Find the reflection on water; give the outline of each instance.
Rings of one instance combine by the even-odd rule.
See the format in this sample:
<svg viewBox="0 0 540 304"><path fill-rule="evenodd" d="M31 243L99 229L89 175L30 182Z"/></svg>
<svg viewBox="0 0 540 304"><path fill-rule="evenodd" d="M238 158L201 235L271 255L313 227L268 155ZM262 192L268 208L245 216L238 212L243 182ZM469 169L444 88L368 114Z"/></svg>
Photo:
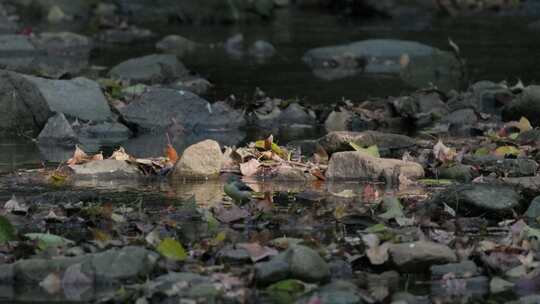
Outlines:
<svg viewBox="0 0 540 304"><path fill-rule="evenodd" d="M0 138L0 173L12 172L13 171L20 168L31 167L35 167L40 165L42 161L42 157L40 154L36 144L29 140L20 138Z"/></svg>

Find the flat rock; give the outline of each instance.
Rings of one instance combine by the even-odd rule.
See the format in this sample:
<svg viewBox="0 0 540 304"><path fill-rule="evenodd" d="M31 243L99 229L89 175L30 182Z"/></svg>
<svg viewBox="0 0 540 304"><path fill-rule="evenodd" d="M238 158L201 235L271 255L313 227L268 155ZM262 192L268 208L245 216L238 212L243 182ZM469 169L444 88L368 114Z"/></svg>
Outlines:
<svg viewBox="0 0 540 304"><path fill-rule="evenodd" d="M445 203L454 208L457 214L469 216L482 215L487 211L495 213L508 213L519 205L520 196L514 188L502 185L482 184L471 184L469 185L460 185L447 189L433 198L434 202L440 204Z"/></svg>
<svg viewBox="0 0 540 304"><path fill-rule="evenodd" d="M95 282L99 284L107 284L113 282L127 281L136 279L148 275L152 270L158 258L157 254L142 247L127 246L120 249L110 249L101 253L82 255L84 256L58 258L54 259L30 259L20 260L12 264L5 264L0 266L0 273L5 274L0 277L1 283L8 284L37 284L52 273L62 273L69 269L73 265L80 264L82 273L89 278L95 279Z"/></svg>
<svg viewBox="0 0 540 304"><path fill-rule="evenodd" d="M190 146L184 151L181 158L177 163L174 170L173 175L174 178L183 179L202 179L215 178L219 177L220 172L223 161L223 157L219 143L213 140L206 140Z"/></svg>
<svg viewBox="0 0 540 304"><path fill-rule="evenodd" d="M432 265L452 263L457 262L457 257L454 251L449 248L448 246L432 242L418 241L417 242L396 244L390 246L389 250L389 254L392 261L401 271L410 272L422 272L427 270Z"/></svg>
<svg viewBox="0 0 540 304"><path fill-rule="evenodd" d="M98 160L79 165L73 165L69 167L73 170L73 175L77 178L83 178L114 179L137 178L142 176L141 173L136 166L128 164L127 162L123 161L108 159L103 160Z"/></svg>
<svg viewBox="0 0 540 304"><path fill-rule="evenodd" d="M53 80L31 76L23 75L24 78L37 87L51 111L56 112L61 112L74 118L95 121L104 121L113 118L107 101L104 96L98 83L87 78L81 77L75 78L71 80Z"/></svg>
<svg viewBox="0 0 540 304"><path fill-rule="evenodd" d="M414 147L416 144L415 140L407 136L389 133L384 133L376 131L353 132L347 131L338 131L336 132L331 132L318 140L320 145L330 154L335 152L346 151L352 151L353 149L349 143L352 142L362 147L366 147L374 145L378 146L381 155L388 155L394 150L399 150L408 149Z"/></svg>
<svg viewBox="0 0 540 304"><path fill-rule="evenodd" d="M211 104L206 100L188 91L158 88L149 88L144 93L133 100L126 106L120 109L120 112L126 122L137 127L139 131L146 131L163 130L171 126L175 122L180 125L183 129L194 133L213 132L222 132L233 129L237 129L246 124L243 112L233 109L223 102L218 102ZM212 136L206 135L207 139Z"/></svg>
<svg viewBox="0 0 540 304"><path fill-rule="evenodd" d="M397 178L402 175L410 179L416 179L424 176L424 171L421 165L417 163L395 159L380 158L374 157L366 153L357 151L339 152L332 154L326 173L326 178L330 180L368 180L375 181L386 180L389 178Z"/></svg>
<svg viewBox="0 0 540 304"><path fill-rule="evenodd" d="M133 83L137 83L154 84L167 82L171 82L182 76L185 76L189 73L185 66L177 59L175 55L167 54L155 54L142 57L130 59L121 63L114 67L109 72L109 76L115 79L127 80Z"/></svg>

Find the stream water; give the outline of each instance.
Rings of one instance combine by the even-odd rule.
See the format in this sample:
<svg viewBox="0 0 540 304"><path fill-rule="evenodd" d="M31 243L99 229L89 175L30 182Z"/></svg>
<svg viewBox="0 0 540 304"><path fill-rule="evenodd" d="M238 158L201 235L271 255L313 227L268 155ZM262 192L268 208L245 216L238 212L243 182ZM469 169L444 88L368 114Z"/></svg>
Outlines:
<svg viewBox="0 0 540 304"><path fill-rule="evenodd" d="M248 43L259 39L269 41L276 47L277 55L265 61L231 57L221 50L208 48L183 59L186 66L209 80L216 86L206 97L211 100L220 100L232 94L241 98L251 98L255 88L259 87L269 95L286 99L297 98L308 103L332 103L343 99L360 100L368 98L402 94L416 90L395 77L362 75L333 81L327 81L316 78L300 58L311 48L377 38L413 40L449 51L448 37L458 44L470 70L470 81L484 80L516 82L519 78L526 83L540 80L540 61L536 58L540 48L540 40L536 39L538 32L527 29L528 18L491 18L424 20L412 20L409 25L386 22L369 23L344 19L320 13L291 10L282 10L274 20L264 24L251 24L224 26L219 25L202 27L187 25L154 29L161 35L178 34L198 42L219 44L236 33L242 33ZM171 184L161 181L142 184L122 184L96 181L86 181L75 186L87 189L100 189L106 191L130 191L136 188L174 200L195 197L197 202L208 202L223 196L223 183L185 184ZM0 138L0 174L23 168L40 168L44 159L35 143L25 138ZM126 59L154 52L152 43L126 47L118 46L101 48L93 53L92 64L109 67ZM337 193L349 189L358 195L362 186L356 185L341 185L339 189L323 188L316 191ZM0 203L10 197L14 189L0 184ZM297 222L290 222L288 234L301 236L302 232ZM47 191L47 189L23 189L19 194L23 197L34 192ZM336 227L325 226L321 233L335 233ZM300 185L300 191L313 186ZM415 290L422 291L421 285ZM124 199L132 199L126 194Z"/></svg>

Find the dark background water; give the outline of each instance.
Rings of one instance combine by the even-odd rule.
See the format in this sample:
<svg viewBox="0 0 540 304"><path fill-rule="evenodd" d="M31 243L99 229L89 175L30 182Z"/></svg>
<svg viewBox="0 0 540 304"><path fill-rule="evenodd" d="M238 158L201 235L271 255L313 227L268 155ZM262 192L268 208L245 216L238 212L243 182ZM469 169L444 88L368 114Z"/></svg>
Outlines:
<svg viewBox="0 0 540 304"><path fill-rule="evenodd" d="M529 29L528 24L535 20L527 17L475 17L424 19L402 21L382 20L375 21L340 17L318 11L292 9L278 10L275 18L264 23L225 26L221 25L200 26L192 25L180 25L154 29L162 35L177 34L201 43L218 44L238 33L243 34L247 45L259 39L271 42L276 47L277 55L262 62L249 57L237 58L229 56L219 47L212 49L202 49L182 60L190 69L209 79L215 86L210 98L222 99L231 94L241 97L251 97L256 86L274 97L295 98L314 103L330 103L338 101L343 97L354 100L400 94L415 90L393 77L358 76L332 81L317 79L301 59L304 53L311 48L348 43L368 39L378 39L382 38L411 40L449 51L448 37L452 39L459 47L468 64L470 75L470 81L485 80L514 82L520 79L527 83L540 80L540 61L536 58L540 49L539 30ZM153 44L147 44L135 49L118 47L97 53L96 64L111 65L136 55L152 53Z"/></svg>

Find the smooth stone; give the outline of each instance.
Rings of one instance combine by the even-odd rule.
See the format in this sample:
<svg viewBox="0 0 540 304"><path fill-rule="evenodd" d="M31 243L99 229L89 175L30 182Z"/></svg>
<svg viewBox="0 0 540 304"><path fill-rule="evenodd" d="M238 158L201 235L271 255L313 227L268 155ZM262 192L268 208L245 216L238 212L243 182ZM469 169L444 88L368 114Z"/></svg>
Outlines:
<svg viewBox="0 0 540 304"><path fill-rule="evenodd" d="M180 179L203 179L218 178L220 173L223 162L223 157L219 143L213 140L205 140L196 144L189 146L184 152L181 158L177 163L173 172L173 178Z"/></svg>
<svg viewBox="0 0 540 304"><path fill-rule="evenodd" d="M141 57L130 59L123 62L114 67L109 71L109 75L111 78L130 81L132 83L159 84L167 82L171 82L183 76L187 76L189 72L185 66L177 59L175 55L169 54L154 54Z"/></svg>
<svg viewBox="0 0 540 304"><path fill-rule="evenodd" d="M329 180L365 180L376 181L387 180L389 177L395 179L402 175L410 179L422 178L424 175L424 170L420 164L413 162L395 159L381 158L374 157L366 153L357 151L352 152L339 152L332 154L325 177Z"/></svg>
<svg viewBox="0 0 540 304"><path fill-rule="evenodd" d="M86 179L114 179L137 178L142 177L141 173L135 165L131 165L124 161L109 159L98 160L79 165L73 165L69 167L73 170L73 175L77 178Z"/></svg>
<svg viewBox="0 0 540 304"><path fill-rule="evenodd" d="M449 248L448 246L432 242L420 241L416 241L418 242L395 244L390 246L389 253L391 260L401 271L408 272L422 272L428 270L430 266L440 264L454 263L457 261L457 257L454 251Z"/></svg>

